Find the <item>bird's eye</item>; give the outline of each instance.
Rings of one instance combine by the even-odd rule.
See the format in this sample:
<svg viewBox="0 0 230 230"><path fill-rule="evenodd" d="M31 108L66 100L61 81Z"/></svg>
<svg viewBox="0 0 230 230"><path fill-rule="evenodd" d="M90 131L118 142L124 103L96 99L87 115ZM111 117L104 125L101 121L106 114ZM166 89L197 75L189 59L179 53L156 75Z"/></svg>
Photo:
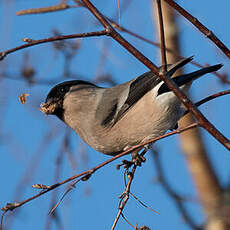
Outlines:
<svg viewBox="0 0 230 230"><path fill-rule="evenodd" d="M65 88L63 87L58 90L62 93L66 92L65 91Z"/></svg>

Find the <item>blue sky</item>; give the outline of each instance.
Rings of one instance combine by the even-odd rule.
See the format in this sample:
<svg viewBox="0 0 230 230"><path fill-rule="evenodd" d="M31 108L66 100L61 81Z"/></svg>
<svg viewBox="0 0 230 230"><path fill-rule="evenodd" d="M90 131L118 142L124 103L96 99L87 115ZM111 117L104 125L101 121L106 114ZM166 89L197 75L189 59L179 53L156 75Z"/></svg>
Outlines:
<svg viewBox="0 0 230 230"><path fill-rule="evenodd" d="M40 104L45 98L52 85L28 85L25 81L2 78L0 86L1 121L0 126L0 152L1 156L0 171L1 179L0 206L4 206L8 202L19 201L14 197L20 197L20 201L38 192L30 186L37 183L48 184L54 184L54 173L56 166L56 160L65 133L70 131L73 155L77 163L76 167L72 169L68 158L68 154L64 154L60 180L92 167L110 158L97 152L82 143L75 133L69 129L55 117L45 117L38 109ZM89 181L81 183L67 196L62 204L58 207L57 212L64 229L109 229L116 215L119 202L118 197L124 190L123 171L114 169L119 160L96 172ZM65 34L86 32L98 30L102 28L87 10L80 8L54 13L39 15L16 16L17 11L23 9L50 5L59 2L50 0L43 3L36 1L2 1L0 5L0 51L5 50L19 45L23 43L21 39L27 37L34 39L38 39L52 36L52 30L56 29ZM156 172L151 155L147 154L147 162L137 170L132 188L133 193L142 201L160 213L160 215L152 213L131 198L126 207L124 213L131 223L141 225L145 224L152 229L167 229L171 228L183 230L191 229L184 222L172 201L156 181ZM197 196L182 153L179 147L179 136L175 136L159 141L156 145L161 157L166 176L169 182L178 193L194 200L186 204L195 222L202 223L203 215L197 201ZM29 52L29 62L36 70L36 79L47 80L53 80L62 76L64 59L62 55L55 52L51 44L44 44L10 54L5 60L0 63L0 73L6 72L15 78L21 78L20 72L24 54ZM202 64L224 63L223 71L229 73L230 67L228 59L209 41L195 28L179 17L180 30L183 56L189 56L194 55L194 59ZM219 4L207 0L199 1L199 5L190 1L184 1L182 6L199 19L219 37L230 48L228 24L230 1L224 0ZM139 62L118 44L111 40L109 55L102 70L103 74L111 73L119 84L129 80L149 70ZM12 224L10 229L44 229L50 208L50 201L53 191L17 209L15 218L11 219L7 212L4 222ZM107 37L81 39L79 52L71 62L71 71L85 77L84 80L91 80L96 76L101 49L105 41L112 39ZM131 30L141 34L145 37L156 41L157 37L151 15L150 1L143 1L133 0L121 19L121 24ZM222 185L226 186L229 182L229 169L230 157L229 153L225 148L206 132L202 130L202 134L212 163ZM203 105L200 109L215 126L229 138L230 134L229 123L229 96L225 96ZM230 88L210 74L194 83L191 90L194 101L219 91ZM126 38L156 64L160 64L158 58L158 49L128 35L124 34ZM117 12L117 1L93 1L98 8L105 14L110 16ZM22 93L30 93L27 104L23 105L18 102L18 96ZM129 229L128 225L121 218L116 229ZM65 184L58 191L58 199L62 195L66 188ZM193 71L195 67L189 65L184 71ZM48 133L53 133L53 138L47 138ZM23 183L21 181L25 174L27 180ZM22 194L18 184L23 184ZM52 229L59 229L53 222Z"/></svg>

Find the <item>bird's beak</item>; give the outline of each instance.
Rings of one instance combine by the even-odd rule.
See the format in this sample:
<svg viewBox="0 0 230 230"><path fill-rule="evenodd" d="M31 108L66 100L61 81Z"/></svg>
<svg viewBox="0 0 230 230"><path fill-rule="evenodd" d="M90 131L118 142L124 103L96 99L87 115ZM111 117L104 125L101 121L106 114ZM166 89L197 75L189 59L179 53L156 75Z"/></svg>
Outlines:
<svg viewBox="0 0 230 230"><path fill-rule="evenodd" d="M52 114L53 114L57 107L58 106L57 103L52 100L49 100L49 101L41 103L40 107L40 111L47 115Z"/></svg>

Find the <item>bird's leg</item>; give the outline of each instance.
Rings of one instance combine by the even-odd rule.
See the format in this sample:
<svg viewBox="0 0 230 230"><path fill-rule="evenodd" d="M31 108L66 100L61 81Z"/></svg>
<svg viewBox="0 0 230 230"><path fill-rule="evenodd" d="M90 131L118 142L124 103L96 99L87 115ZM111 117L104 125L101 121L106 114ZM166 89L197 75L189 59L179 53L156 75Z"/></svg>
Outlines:
<svg viewBox="0 0 230 230"><path fill-rule="evenodd" d="M141 162L142 163L146 161L146 158L144 156L145 154L149 149L151 145L152 144L148 144L143 147L138 148L132 152L132 160L130 161L126 160L122 160L122 164L119 164L117 165L117 169L120 169L121 166L124 166L125 169L128 169L133 165L141 166ZM144 149L139 155L139 153L142 148L144 148Z"/></svg>
<svg viewBox="0 0 230 230"><path fill-rule="evenodd" d="M143 163L147 160L146 159L144 156L145 154L149 149L151 145L149 144L150 145L145 145L143 150L139 155L139 153L142 148L136 149L136 150L132 152L132 162L138 166L141 166L141 163Z"/></svg>

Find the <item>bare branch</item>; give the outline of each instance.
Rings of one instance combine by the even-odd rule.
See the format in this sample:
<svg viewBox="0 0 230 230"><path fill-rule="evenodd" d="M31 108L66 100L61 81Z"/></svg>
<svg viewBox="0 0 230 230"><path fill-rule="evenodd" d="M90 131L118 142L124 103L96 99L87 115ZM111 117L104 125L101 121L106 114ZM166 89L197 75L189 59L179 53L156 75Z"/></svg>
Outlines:
<svg viewBox="0 0 230 230"><path fill-rule="evenodd" d="M134 165L131 172L127 172L128 179L129 179L125 189L122 195L121 196L121 201L122 201L120 205L119 206L119 210L115 219L112 226L111 230L114 230L119 219L122 213L122 212L126 205L129 199L129 195L131 186L134 176L137 166L138 165Z"/></svg>
<svg viewBox="0 0 230 230"><path fill-rule="evenodd" d="M90 37L99 36L108 35L108 31L104 30L100 31L98 31L83 33L78 34L64 35L52 37L47 38L43 39L37 40L30 39L31 42L28 43L11 49L1 52L0 53L0 61L2 60L9 54L17 51L23 49L40 44L56 41L60 41L61 40L79 38L86 37Z"/></svg>
<svg viewBox="0 0 230 230"><path fill-rule="evenodd" d="M146 145L175 134L178 134L185 131L198 126L200 125L198 123L194 123L186 127L178 129L169 133L168 133L156 138L154 138L141 144L134 146L123 152L104 162L95 167L85 171L81 173L68 178L67 179L60 182L47 187L47 189L43 190L39 193L27 199L20 202L14 203L10 203L0 209L3 211L6 211L13 210L16 208L20 207L27 203L56 188L60 186L78 178L82 178L80 179L83 180L94 173L101 168L117 159L124 156L137 149Z"/></svg>
<svg viewBox="0 0 230 230"><path fill-rule="evenodd" d="M187 11L175 2L172 0L163 0L166 2L183 16L189 21L201 32L215 44L229 59L230 57L230 50L226 47L224 43L218 39L214 33L201 23L198 19L193 16Z"/></svg>
<svg viewBox="0 0 230 230"><path fill-rule="evenodd" d="M126 28L120 25L119 25L113 20L107 17L106 17L110 22L112 26L120 31L128 34L147 43L157 47L160 48L160 43L156 42L155 42L129 30ZM226 75L223 75L217 72L213 72L211 73L215 75L224 83L230 84L230 80L227 79ZM167 47L166 46L166 51L173 54L177 57L182 59L186 57L184 57L178 54L178 53L171 49ZM202 65L197 62L193 61L189 62L194 65L201 68L206 67L206 65Z"/></svg>
<svg viewBox="0 0 230 230"><path fill-rule="evenodd" d="M67 2L62 2L59 4L55 5L46 7L38 8L33 8L29 9L21 10L16 13L18 16L30 14L35 14L46 13L58 11L64 10L70 8L70 6L65 3Z"/></svg>
<svg viewBox="0 0 230 230"><path fill-rule="evenodd" d="M214 125L210 123L207 119L194 105L185 94L179 88L173 81L166 76L160 74L157 67L147 58L139 51L127 41L118 33L117 33L107 20L89 0L82 0L87 8L91 11L92 14L96 17L109 33L109 35L121 45L128 51L132 54L158 76L159 76L161 80L165 82L168 87L170 88L186 107L196 118L201 126L205 129L215 138L226 148L230 151L230 142L220 131L216 129Z"/></svg>
<svg viewBox="0 0 230 230"><path fill-rule="evenodd" d="M158 12L159 23L160 33L160 39L161 43L160 41L161 53L161 63L163 67L163 71L162 73L163 75L166 74L167 70L167 66L166 51L165 38L164 29L163 18L161 4L161 0L156 0Z"/></svg>

